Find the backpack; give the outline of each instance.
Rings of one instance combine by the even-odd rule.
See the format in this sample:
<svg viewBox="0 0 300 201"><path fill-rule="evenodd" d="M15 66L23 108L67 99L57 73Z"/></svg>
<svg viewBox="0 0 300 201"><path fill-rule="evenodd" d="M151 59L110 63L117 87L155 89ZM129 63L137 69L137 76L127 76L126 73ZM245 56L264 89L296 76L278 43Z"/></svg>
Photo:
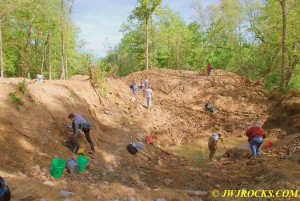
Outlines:
<svg viewBox="0 0 300 201"><path fill-rule="evenodd" d="M127 147L128 152L134 155L135 154L136 154L138 150L131 144L128 144Z"/></svg>
<svg viewBox="0 0 300 201"><path fill-rule="evenodd" d="M87 123L86 124L82 124L82 125L81 127L82 131L87 131L92 129L93 128L93 124L92 123L87 121Z"/></svg>

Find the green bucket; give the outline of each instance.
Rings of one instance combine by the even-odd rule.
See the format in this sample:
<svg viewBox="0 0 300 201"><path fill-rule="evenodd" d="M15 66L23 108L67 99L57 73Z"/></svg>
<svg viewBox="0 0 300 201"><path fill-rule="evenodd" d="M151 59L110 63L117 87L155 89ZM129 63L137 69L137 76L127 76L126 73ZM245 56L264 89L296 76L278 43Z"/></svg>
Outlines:
<svg viewBox="0 0 300 201"><path fill-rule="evenodd" d="M57 158L53 159L52 163L51 174L54 178L61 178L65 167L66 165L66 161L60 158Z"/></svg>
<svg viewBox="0 0 300 201"><path fill-rule="evenodd" d="M89 158L85 157L86 156L79 155L78 158L78 162L79 170L80 172L84 172L84 170L85 170L87 165L89 161Z"/></svg>

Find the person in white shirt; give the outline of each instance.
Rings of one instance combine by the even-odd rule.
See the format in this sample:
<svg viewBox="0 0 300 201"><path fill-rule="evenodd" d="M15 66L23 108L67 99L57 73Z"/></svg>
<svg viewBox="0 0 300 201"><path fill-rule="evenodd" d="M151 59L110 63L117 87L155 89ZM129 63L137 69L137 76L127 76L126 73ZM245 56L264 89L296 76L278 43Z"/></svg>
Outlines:
<svg viewBox="0 0 300 201"><path fill-rule="evenodd" d="M208 143L208 147L210 151L209 159L212 160L216 152L217 147L217 143L219 139L222 140L221 135L222 134L213 133L215 134L212 134L209 138Z"/></svg>
<svg viewBox="0 0 300 201"><path fill-rule="evenodd" d="M147 87L149 88L146 88L145 92L147 100L147 108L150 109L150 107L152 104L153 96L153 92L149 86Z"/></svg>
<svg viewBox="0 0 300 201"><path fill-rule="evenodd" d="M149 82L147 77L146 76L144 83L144 85L146 89L149 88Z"/></svg>

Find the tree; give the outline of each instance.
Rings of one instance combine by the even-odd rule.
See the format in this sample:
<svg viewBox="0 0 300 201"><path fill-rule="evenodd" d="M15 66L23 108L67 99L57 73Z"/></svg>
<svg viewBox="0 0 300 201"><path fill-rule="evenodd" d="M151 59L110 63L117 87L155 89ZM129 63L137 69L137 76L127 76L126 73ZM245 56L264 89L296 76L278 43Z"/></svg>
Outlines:
<svg viewBox="0 0 300 201"><path fill-rule="evenodd" d="M61 11L60 15L61 27L61 54L62 52L61 61L61 72L60 79L66 79L65 66L65 52L64 31L64 4L65 4L64 0L61 0Z"/></svg>
<svg viewBox="0 0 300 201"><path fill-rule="evenodd" d="M149 41L148 31L149 19L151 18L152 14L159 5L161 5L162 1L163 0L138 0L138 1L140 4L140 6L136 8L132 11L134 13L129 17L132 18L136 18L141 21L144 21L145 23L146 35L146 68L148 71L148 52L149 48L148 46L149 44L148 39Z"/></svg>
<svg viewBox="0 0 300 201"><path fill-rule="evenodd" d="M287 79L286 75L286 56L287 52L286 48L286 44L287 18L287 14L291 11L289 10L296 6L296 1L291 1L289 5L291 7L287 8L286 7L286 0L278 0L281 6L282 16L282 36L281 41L282 45L282 49L281 70L281 76L279 89L280 91L284 91L284 90L288 85ZM296 59L293 61L297 63L297 59ZM291 76L290 74L288 79L289 81ZM291 70L290 73L291 74Z"/></svg>
<svg viewBox="0 0 300 201"><path fill-rule="evenodd" d="M68 38L69 40L70 22L69 24L70 18L67 22L66 40L66 45L65 60L65 72L66 76L65 76L67 79L68 75L68 46L69 42ZM71 4L69 10L69 17L71 17L72 12L74 4L74 0L71 0Z"/></svg>

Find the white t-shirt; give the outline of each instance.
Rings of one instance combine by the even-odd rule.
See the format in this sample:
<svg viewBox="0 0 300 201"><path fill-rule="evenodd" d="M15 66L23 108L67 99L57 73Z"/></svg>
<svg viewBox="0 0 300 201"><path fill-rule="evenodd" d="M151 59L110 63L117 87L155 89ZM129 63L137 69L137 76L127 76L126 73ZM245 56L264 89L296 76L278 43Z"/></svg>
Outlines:
<svg viewBox="0 0 300 201"><path fill-rule="evenodd" d="M153 95L153 91L149 88L148 87L145 91L146 95L147 98L152 99Z"/></svg>
<svg viewBox="0 0 300 201"><path fill-rule="evenodd" d="M215 142L216 141L220 138L218 134L216 133L215 133L210 137L214 138Z"/></svg>

